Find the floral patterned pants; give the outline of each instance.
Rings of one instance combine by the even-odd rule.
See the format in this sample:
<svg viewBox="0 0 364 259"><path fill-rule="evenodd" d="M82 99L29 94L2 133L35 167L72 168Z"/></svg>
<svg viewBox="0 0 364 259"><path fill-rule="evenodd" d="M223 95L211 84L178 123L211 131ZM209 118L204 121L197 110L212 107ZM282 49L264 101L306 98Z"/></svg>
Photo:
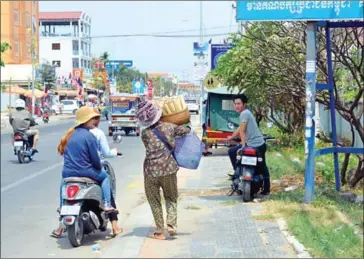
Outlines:
<svg viewBox="0 0 364 259"><path fill-rule="evenodd" d="M166 203L167 219L167 224L175 229L177 228L177 202L178 198L177 177L176 173L165 176L156 177L150 176L144 176L144 184L146 196L152 211L155 222L157 229L156 233L163 233L164 228L164 224L163 211L161 201L160 188L162 188L164 198Z"/></svg>

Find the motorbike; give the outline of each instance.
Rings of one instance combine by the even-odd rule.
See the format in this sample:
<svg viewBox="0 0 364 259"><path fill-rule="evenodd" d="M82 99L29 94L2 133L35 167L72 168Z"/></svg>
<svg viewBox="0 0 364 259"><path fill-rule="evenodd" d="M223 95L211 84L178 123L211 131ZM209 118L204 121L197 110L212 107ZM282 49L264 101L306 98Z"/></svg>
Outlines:
<svg viewBox="0 0 364 259"><path fill-rule="evenodd" d="M102 231L106 231L109 220L106 212L102 210L100 206L103 202L102 195L102 191L99 183L89 178L81 177L70 177L63 179L64 183L62 191L63 204L60 211L60 216L62 224L66 227L66 231L68 234L68 239L73 247L77 247L81 246L85 235L90 234L98 230ZM103 159L101 160L104 169L109 174L112 194L116 197L116 179L113 167L107 160ZM113 141L122 141L118 138ZM119 158L122 153L118 153Z"/></svg>
<svg viewBox="0 0 364 259"><path fill-rule="evenodd" d="M233 176L230 176L233 181L231 186L232 190L231 195L235 192L237 192L237 194L242 196L244 202L248 202L252 200L258 193L263 187L263 172L259 171L260 165L264 162L258 149L251 147L247 147L245 146L238 150L237 155L237 163L235 172ZM264 140L275 139L270 136L264 135ZM233 141L241 142L241 138L234 138Z"/></svg>
<svg viewBox="0 0 364 259"><path fill-rule="evenodd" d="M43 122L47 124L49 121L49 114L48 109L44 108L41 109L42 113L42 118Z"/></svg>
<svg viewBox="0 0 364 259"><path fill-rule="evenodd" d="M21 164L27 161L28 159L28 162L32 161L33 157L33 155L31 149L33 145L34 137L35 136L28 136L25 132L21 131L15 131L14 134L14 155L17 155L18 159L18 162Z"/></svg>

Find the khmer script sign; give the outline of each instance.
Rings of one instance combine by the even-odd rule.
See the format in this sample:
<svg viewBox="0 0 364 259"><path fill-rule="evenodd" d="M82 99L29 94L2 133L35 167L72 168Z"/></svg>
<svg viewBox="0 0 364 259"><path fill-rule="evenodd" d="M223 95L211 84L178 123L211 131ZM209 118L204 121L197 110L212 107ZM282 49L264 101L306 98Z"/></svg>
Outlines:
<svg viewBox="0 0 364 259"><path fill-rule="evenodd" d="M304 20L308 21L319 20L363 20L364 14L364 0L360 1L237 1L236 17L238 21L267 21L298 20Z"/></svg>

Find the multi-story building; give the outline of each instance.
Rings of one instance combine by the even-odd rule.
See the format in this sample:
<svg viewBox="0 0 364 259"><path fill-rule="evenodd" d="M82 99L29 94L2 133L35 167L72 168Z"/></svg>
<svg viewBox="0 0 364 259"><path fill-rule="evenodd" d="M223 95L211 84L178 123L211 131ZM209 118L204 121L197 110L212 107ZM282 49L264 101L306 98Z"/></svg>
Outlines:
<svg viewBox="0 0 364 259"><path fill-rule="evenodd" d="M91 46L92 44L90 35L91 29L91 17L84 12L79 11L75 12L39 12L40 51L40 63L44 63L47 61L55 67L57 77L58 87L62 87L59 82L69 78L70 74L72 75L74 69L83 69L83 78L91 78L92 74L91 63L92 58L91 51Z"/></svg>
<svg viewBox="0 0 364 259"><path fill-rule="evenodd" d="M38 27L38 21L39 5L38 1L1 1L1 42L8 42L12 48L1 54L1 57L5 64L5 67L1 69L1 81L4 85L11 81L11 84L18 84L21 86L27 86L31 80L32 76L32 60L31 49L34 48L34 53L35 63L38 63L39 44ZM32 29L34 37L32 41Z"/></svg>

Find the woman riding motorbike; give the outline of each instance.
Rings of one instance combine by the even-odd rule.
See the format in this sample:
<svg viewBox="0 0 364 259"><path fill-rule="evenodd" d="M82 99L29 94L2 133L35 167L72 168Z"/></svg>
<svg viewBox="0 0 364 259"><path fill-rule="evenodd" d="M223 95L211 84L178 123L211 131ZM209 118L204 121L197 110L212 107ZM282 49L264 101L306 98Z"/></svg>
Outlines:
<svg viewBox="0 0 364 259"><path fill-rule="evenodd" d="M62 178L75 177L87 177L95 180L100 183L103 194L104 204L104 210L110 212L116 211L116 209L111 206L111 192L110 181L107 172L103 170L98 150L98 144L96 138L90 131L98 125L98 121L101 115L93 110L95 109L83 105L76 113L76 126L70 129L61 140L61 142L58 147L58 152L64 156L64 166L62 172ZM58 229L52 232L52 236L59 237L62 233L62 229ZM62 193L63 181L60 187L60 196ZM60 197L60 207L62 206L62 197Z"/></svg>

